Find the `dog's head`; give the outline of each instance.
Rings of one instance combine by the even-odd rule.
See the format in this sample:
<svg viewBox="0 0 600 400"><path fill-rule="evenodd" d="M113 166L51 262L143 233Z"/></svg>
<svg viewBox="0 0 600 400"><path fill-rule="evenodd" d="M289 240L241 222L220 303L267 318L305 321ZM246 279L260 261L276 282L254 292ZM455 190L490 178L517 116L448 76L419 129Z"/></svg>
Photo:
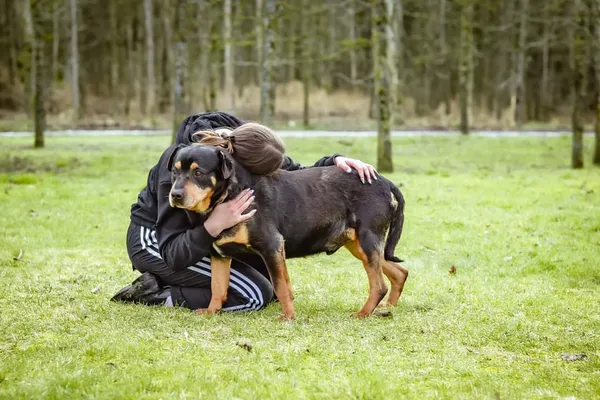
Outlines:
<svg viewBox="0 0 600 400"><path fill-rule="evenodd" d="M171 178L172 186L169 195L169 202L172 207L177 207L197 212L205 212L209 210L215 205L214 203L225 191L226 186L234 174L234 166L232 158L227 154L225 150L214 146L191 145L174 152L169 159L168 167L171 172Z"/></svg>

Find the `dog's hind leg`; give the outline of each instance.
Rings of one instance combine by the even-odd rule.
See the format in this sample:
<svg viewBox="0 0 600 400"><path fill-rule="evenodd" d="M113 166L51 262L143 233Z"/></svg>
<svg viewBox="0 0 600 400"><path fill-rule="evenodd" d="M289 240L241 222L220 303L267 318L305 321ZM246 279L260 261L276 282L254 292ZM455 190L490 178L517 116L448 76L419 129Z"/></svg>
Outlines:
<svg viewBox="0 0 600 400"><path fill-rule="evenodd" d="M211 300L207 309L197 309L196 314L214 314L220 311L227 298L227 294L230 278L230 274L231 258L227 257L223 258L211 257Z"/></svg>
<svg viewBox="0 0 600 400"><path fill-rule="evenodd" d="M274 291L282 307L283 314L279 319L286 320L291 320L295 319L295 315L291 285L287 269L285 257L285 251L283 242L283 238L281 238L278 244L272 249L259 251L264 260L273 283Z"/></svg>
<svg viewBox="0 0 600 400"><path fill-rule="evenodd" d="M389 295L387 301L381 305L388 306L396 306L396 305L401 294L406 280L408 276L408 270L402 266L398 263L382 259L382 264L383 272L389 280L391 284Z"/></svg>
<svg viewBox="0 0 600 400"><path fill-rule="evenodd" d="M383 255L375 249L375 246L369 246L366 252L357 236L353 235L355 239L344 246L350 251L353 256L362 261L369 280L369 295L367 301L358 313L355 314L356 317L365 317L370 315L386 295L387 290L382 273L381 262Z"/></svg>

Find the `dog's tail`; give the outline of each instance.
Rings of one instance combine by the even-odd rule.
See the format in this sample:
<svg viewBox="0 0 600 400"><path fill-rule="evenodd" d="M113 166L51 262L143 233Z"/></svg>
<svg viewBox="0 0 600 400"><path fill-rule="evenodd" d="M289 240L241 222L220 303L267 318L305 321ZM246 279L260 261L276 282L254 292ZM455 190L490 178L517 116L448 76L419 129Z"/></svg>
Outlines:
<svg viewBox="0 0 600 400"><path fill-rule="evenodd" d="M395 198L397 205L393 213L385 246L384 255L385 260L396 262L400 262L403 261L394 255L396 245L397 245L400 239L402 232L404 220L404 209L405 203L403 195L398 188L394 184L390 182L390 188L393 198Z"/></svg>

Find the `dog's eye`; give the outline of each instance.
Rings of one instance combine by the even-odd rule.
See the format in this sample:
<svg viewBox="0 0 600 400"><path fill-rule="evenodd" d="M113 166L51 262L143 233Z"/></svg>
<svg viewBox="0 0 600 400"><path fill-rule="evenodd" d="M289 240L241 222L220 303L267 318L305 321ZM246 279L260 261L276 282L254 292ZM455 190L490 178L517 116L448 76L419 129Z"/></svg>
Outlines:
<svg viewBox="0 0 600 400"><path fill-rule="evenodd" d="M201 171L199 170L195 170L194 175L197 177L199 177L203 175Z"/></svg>

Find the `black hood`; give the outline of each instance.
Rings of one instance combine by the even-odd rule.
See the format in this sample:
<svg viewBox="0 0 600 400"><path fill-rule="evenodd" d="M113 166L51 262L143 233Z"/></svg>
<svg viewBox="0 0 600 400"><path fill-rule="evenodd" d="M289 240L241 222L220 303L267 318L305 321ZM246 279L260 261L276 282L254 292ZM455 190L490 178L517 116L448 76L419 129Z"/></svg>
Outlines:
<svg viewBox="0 0 600 400"><path fill-rule="evenodd" d="M188 145L192 143L191 136L195 133L202 130L213 130L221 128L230 128L234 129L244 124L246 121L241 120L230 114L223 112L206 112L190 116L181 123L176 134L176 140L175 144L183 144Z"/></svg>

